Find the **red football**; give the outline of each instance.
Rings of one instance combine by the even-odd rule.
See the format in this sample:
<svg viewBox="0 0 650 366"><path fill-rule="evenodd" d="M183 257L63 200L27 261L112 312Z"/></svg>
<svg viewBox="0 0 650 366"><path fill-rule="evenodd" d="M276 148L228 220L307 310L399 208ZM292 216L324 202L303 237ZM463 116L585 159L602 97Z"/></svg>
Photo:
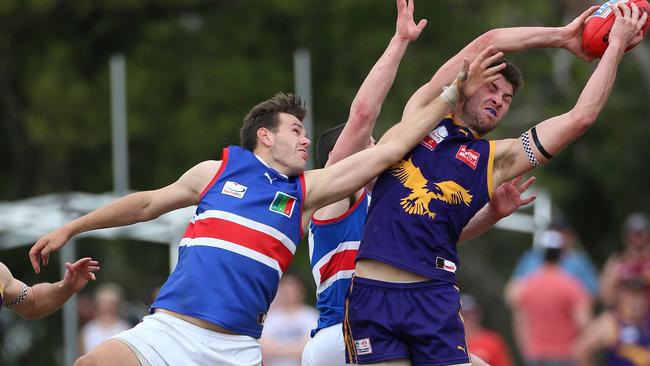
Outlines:
<svg viewBox="0 0 650 366"><path fill-rule="evenodd" d="M629 6L634 3L639 7L640 11L650 13L650 5L647 0L609 0L600 6L600 7L587 22L584 28L582 36L582 47L586 54L592 57L600 58L604 53L608 45L608 37L615 20L615 15L609 5L620 2L625 3ZM650 26L650 17L642 29L644 37L647 33Z"/></svg>

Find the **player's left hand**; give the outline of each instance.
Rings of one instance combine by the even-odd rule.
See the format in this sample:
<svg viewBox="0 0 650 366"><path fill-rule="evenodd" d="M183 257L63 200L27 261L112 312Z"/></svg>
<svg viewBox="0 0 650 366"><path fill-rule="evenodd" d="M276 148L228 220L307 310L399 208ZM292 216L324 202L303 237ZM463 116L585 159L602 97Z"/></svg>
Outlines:
<svg viewBox="0 0 650 366"><path fill-rule="evenodd" d="M96 280L95 272L99 271L100 267L98 262L89 257L85 257L72 264L68 262L64 263L67 269L60 285L60 287L75 293L84 288L90 280Z"/></svg>
<svg viewBox="0 0 650 366"><path fill-rule="evenodd" d="M535 194L527 198L522 198L522 194L534 183L536 179L535 177L531 177L521 184L522 176L520 176L508 181L504 182L496 189L492 198L489 203L490 207L499 218L507 217L519 208L532 202L536 199Z"/></svg>
<svg viewBox="0 0 650 366"><path fill-rule="evenodd" d="M582 47L582 35L585 24L591 16L600 6L596 5L589 8L571 22L565 26L563 28L565 36L563 47L564 48L582 60L589 61L593 60L594 58L586 54Z"/></svg>
<svg viewBox="0 0 650 366"><path fill-rule="evenodd" d="M413 19L414 7L414 0L397 0L397 8L398 12L397 19L395 36L407 41L412 41L416 40L421 32L427 26L427 19L422 19L416 24Z"/></svg>
<svg viewBox="0 0 650 366"><path fill-rule="evenodd" d="M472 96L482 87L486 84L494 81L502 77L500 73L507 65L503 62L495 66L490 66L503 58L503 52L498 51L494 46L489 46L484 50L470 63L467 59L463 58L463 66L454 83L457 86L459 95L462 101L468 99Z"/></svg>

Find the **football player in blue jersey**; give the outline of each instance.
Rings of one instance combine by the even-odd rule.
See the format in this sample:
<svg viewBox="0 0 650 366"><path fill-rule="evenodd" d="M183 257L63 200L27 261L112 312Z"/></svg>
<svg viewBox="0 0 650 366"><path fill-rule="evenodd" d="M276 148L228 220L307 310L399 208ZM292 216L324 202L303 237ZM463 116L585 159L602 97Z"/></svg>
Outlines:
<svg viewBox="0 0 650 366"><path fill-rule="evenodd" d="M25 319L38 319L46 316L56 311L73 295L85 287L89 281L96 279L95 274L100 268L98 262L87 257L78 260L74 263L65 263L66 271L62 280L56 283L40 283L30 287L21 281L13 277L12 273L6 265L0 262L0 308L3 306L15 312Z"/></svg>
<svg viewBox="0 0 650 366"><path fill-rule="evenodd" d="M241 132L241 145L224 148L222 160L202 162L190 169L175 182L161 189L130 194L68 223L39 239L30 251L30 260L38 273L41 261L46 265L51 252L60 248L72 237L88 230L125 225L152 219L176 208L197 205L196 214L189 224L180 245L178 264L163 286L151 309L151 314L135 327L108 340L77 361L76 365L183 365L259 365L261 361L259 339L268 307L276 292L279 279L286 270L315 210L351 195L397 161L426 136L429 131L463 99L470 97L484 85L500 78L498 73L505 65L489 66L503 54L487 48L470 63L463 59L463 68L454 82L441 96L408 111L399 122L385 133L375 146L355 154L327 168L305 171L309 141L302 123L305 111L300 98L293 95L280 94L255 106L246 116Z"/></svg>
<svg viewBox="0 0 650 366"><path fill-rule="evenodd" d="M546 163L593 124L610 94L624 51L642 40L641 28L648 18L638 8L614 5L616 20L610 34L609 47L588 81L574 107L566 113L544 120L518 138L490 141L481 137L496 127L507 112L513 97L521 83L521 72L510 62L501 72L503 77L482 87L480 91L464 101L412 150L379 177L373 188L373 197L359 250L346 311L345 330L347 356L350 362L361 364L402 365L468 365L469 358L462 321L459 315L459 291L455 286L458 263L456 244L461 238L461 230L494 195L494 187ZM477 38L441 67L430 81L418 90L408 102L405 113L426 103L439 94L442 87L452 81L452 76L458 69L457 62L464 58L472 59L487 44L507 52L546 47L564 48L581 58L587 58L581 48L581 36L584 22L596 8L590 8L567 26L554 28L534 27L495 29Z"/></svg>

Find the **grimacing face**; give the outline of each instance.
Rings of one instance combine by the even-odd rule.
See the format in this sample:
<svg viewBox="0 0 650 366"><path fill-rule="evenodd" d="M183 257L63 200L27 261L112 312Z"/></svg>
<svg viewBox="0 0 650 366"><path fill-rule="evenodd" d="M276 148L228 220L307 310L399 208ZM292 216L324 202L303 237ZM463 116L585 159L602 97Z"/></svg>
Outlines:
<svg viewBox="0 0 650 366"><path fill-rule="evenodd" d="M302 121L290 114L284 113L279 113L278 117L279 121L277 131L273 132L274 140L271 149L272 159L282 167L281 172L289 176L295 176L301 174L305 169L306 163L308 159L308 151L307 149L311 142L307 137Z"/></svg>
<svg viewBox="0 0 650 366"><path fill-rule="evenodd" d="M460 105L461 112L459 116L468 127L480 135L484 135L495 129L508 111L513 98L513 86L505 78L500 78L495 81L483 86L470 98Z"/></svg>

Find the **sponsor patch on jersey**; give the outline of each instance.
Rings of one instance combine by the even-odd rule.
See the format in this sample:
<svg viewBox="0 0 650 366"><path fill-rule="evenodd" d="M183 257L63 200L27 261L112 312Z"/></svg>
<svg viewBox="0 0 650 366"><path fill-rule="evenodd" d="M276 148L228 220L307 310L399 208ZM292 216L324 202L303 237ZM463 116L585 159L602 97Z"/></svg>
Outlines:
<svg viewBox="0 0 650 366"><path fill-rule="evenodd" d="M437 257L436 260L436 268L444 270L452 273L456 273L457 267L455 263L441 257Z"/></svg>
<svg viewBox="0 0 650 366"><path fill-rule="evenodd" d="M480 153L471 149L468 149L466 145L461 145L456 155L456 158L464 162L474 170L476 169L480 157Z"/></svg>
<svg viewBox="0 0 650 366"><path fill-rule="evenodd" d="M426 136L420 144L426 147L430 150L434 150L434 148L448 136L448 132L445 126L439 126Z"/></svg>
<svg viewBox="0 0 650 366"><path fill-rule="evenodd" d="M356 351L358 355L365 355L372 354L372 348L371 343L369 338L363 338L365 339L355 340L354 342Z"/></svg>
<svg viewBox="0 0 650 366"><path fill-rule="evenodd" d="M247 190L247 187L233 181L226 181L222 190L221 193L227 195L240 199L243 198Z"/></svg>
<svg viewBox="0 0 650 366"><path fill-rule="evenodd" d="M282 192L276 192L275 197L269 208L270 211L281 214L285 216L290 218L294 209L297 199L294 197Z"/></svg>

